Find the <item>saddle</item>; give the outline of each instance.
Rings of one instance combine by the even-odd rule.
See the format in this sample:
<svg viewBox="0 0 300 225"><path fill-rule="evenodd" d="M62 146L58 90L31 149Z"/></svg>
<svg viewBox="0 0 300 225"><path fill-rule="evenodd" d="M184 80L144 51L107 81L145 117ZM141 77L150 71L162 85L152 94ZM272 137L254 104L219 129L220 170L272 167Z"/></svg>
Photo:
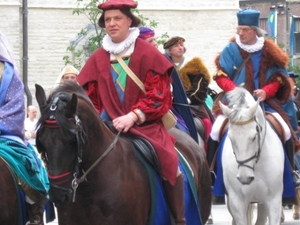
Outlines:
<svg viewBox="0 0 300 225"><path fill-rule="evenodd" d="M283 143L285 143L285 133L283 128L281 124L272 113L266 112L266 118L269 123L273 129L278 135ZM227 130L228 128L228 118L226 118L223 122L223 123L220 129L219 136L219 140L221 140L221 139Z"/></svg>
<svg viewBox="0 0 300 225"><path fill-rule="evenodd" d="M214 121L214 118L211 112L208 108L204 102L203 104L199 105L192 105L191 110L194 118L194 122L198 133L201 138L206 142L207 136L208 136L206 132L206 127L202 119L200 118L208 118L211 122L212 125Z"/></svg>
<svg viewBox="0 0 300 225"><path fill-rule="evenodd" d="M157 154L156 154L155 150L149 141L144 138L141 137L136 135L125 135L122 133L121 132L121 137L129 141L134 147L143 157L153 168L159 175L162 179L161 169ZM112 123L113 122L105 120L104 122L107 127L115 134L117 134L117 131L113 128Z"/></svg>

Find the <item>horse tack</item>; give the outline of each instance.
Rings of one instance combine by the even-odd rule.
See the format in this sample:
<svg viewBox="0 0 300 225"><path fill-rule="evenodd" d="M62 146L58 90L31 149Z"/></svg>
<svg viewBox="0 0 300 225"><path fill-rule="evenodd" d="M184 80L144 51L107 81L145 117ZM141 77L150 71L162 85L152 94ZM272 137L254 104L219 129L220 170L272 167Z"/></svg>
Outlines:
<svg viewBox="0 0 300 225"><path fill-rule="evenodd" d="M120 133L119 131L116 137L109 147L104 152L90 167L87 171L82 171L83 175L82 176L78 178L77 176L79 169L79 165L82 161L82 157L86 136L85 132L83 131L81 121L77 115L75 115L74 118L68 118L68 120L75 123L77 129L70 129L69 131L75 134L76 136L78 157L77 158L78 160L75 167L75 171L76 171L73 175L72 185L71 186L73 190L67 189L63 187L58 186L60 185L50 184L50 185L58 189L69 192L69 193L73 193L73 202L75 202L76 193L77 187L78 189L79 184L86 180L86 177L90 172L114 147L119 137ZM52 119L50 120L45 120L44 125L44 127L53 129L60 128L56 120ZM55 98L50 108L51 112L56 110L56 106L59 99L60 98ZM50 180L55 180L63 178L60 175L59 178L48 175ZM66 172L65 176L69 176L71 174Z"/></svg>
<svg viewBox="0 0 300 225"><path fill-rule="evenodd" d="M109 130L103 121L99 119L99 116L93 106L87 103L86 98L80 94L85 91L75 84L70 92L72 99L65 99L62 104L58 103L55 113L49 110L52 102L51 96L66 90L68 85L66 82L53 91L47 99L43 87L37 87L36 95L39 106L43 108L40 123L40 134L37 138L45 149L49 162L47 170L55 176L73 170L78 152L75 139L69 129L77 130L70 122L75 123L75 119L69 119L70 115L77 115L81 120L88 139L84 147L83 156L80 168L85 170L82 176L64 183L62 187L69 188L73 193L68 193L50 186L49 194L51 199L58 206L59 224L81 224L86 218L92 225L101 223L112 224L130 224L135 225L146 224L149 217L151 199L150 198L149 181L147 173L133 150L132 144ZM209 216L211 204L211 187L209 181L209 172L204 152L199 151L199 147L193 139L183 132L175 131L170 131L177 140L176 145L180 147L195 171L195 178L198 178L196 190L201 203L201 213L202 221L205 222ZM56 117L57 123L68 125L59 128L60 130L55 129L43 128L43 124L49 117L51 113ZM77 189L76 196L76 201L72 203L74 197L72 186ZM88 172L89 174L88 180L79 185L80 181L84 181ZM53 144L52 139L59 140L58 144ZM66 135L60 135L60 131L65 132ZM53 122L50 127L57 127ZM74 141L67 145L70 139ZM118 205L124 205L127 207L118 207ZM106 213L112 215L107 218ZM77 101L73 99L77 96ZM71 171L69 176L73 175ZM54 182L50 180L50 184Z"/></svg>
<svg viewBox="0 0 300 225"><path fill-rule="evenodd" d="M250 205L254 202L259 202L257 213L257 224L265 224L267 219L271 225L280 223L280 207L282 200L283 187L282 182L284 162L284 151L280 139L276 133L271 127L267 121L264 111L250 93L242 88L236 88L227 95L231 106L237 106L233 108L220 104L223 113L228 117L231 124L228 128L229 134L224 141L223 149L221 158L223 179L227 197L227 206L236 225L252 224L253 218L253 214L248 211ZM252 161L248 163L249 167L240 167L239 158L247 158L248 161L255 158L251 155L256 155L259 150L261 160ZM250 118L243 121L240 118ZM241 142L241 137L246 140ZM251 167L255 168L255 172Z"/></svg>
<svg viewBox="0 0 300 225"><path fill-rule="evenodd" d="M266 112L266 118L272 127L276 132L279 136L283 144L284 143L285 143L286 138L285 137L285 133L283 128L281 124L272 113Z"/></svg>

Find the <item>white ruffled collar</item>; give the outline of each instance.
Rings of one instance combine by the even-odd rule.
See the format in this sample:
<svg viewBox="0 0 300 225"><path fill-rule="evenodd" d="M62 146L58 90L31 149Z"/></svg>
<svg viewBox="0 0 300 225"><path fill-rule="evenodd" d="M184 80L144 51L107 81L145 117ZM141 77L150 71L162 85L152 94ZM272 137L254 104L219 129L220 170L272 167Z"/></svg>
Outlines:
<svg viewBox="0 0 300 225"><path fill-rule="evenodd" d="M129 29L130 33L129 35L123 42L119 43L113 43L109 35L107 33L103 39L103 48L108 52L114 54L118 54L122 52L133 44L136 40L140 33L138 28L134 27Z"/></svg>
<svg viewBox="0 0 300 225"><path fill-rule="evenodd" d="M264 37L257 37L257 41L256 43L252 45L248 45L241 43L239 35L236 35L236 41L237 45L247 52L249 53L253 53L258 51L262 49L264 45Z"/></svg>

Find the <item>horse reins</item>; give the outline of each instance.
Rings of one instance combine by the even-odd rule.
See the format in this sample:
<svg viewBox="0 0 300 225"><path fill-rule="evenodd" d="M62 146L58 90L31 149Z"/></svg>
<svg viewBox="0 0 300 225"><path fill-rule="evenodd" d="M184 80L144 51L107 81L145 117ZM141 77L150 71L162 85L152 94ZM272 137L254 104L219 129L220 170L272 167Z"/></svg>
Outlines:
<svg viewBox="0 0 300 225"><path fill-rule="evenodd" d="M261 141L261 132L262 128L259 124L255 116L254 117L248 120L244 121L232 122L232 124L237 125L245 125L249 123L254 122L256 123L256 128L258 139L257 137L258 147L258 151L252 156L245 160L238 160L236 157L236 161L238 164L238 168L242 166L249 168L253 170L254 170L254 165L253 167L246 165L246 163L254 159L256 159L255 163L256 162L257 163L260 157L261 152L261 148L262 144L260 143Z"/></svg>
<svg viewBox="0 0 300 225"><path fill-rule="evenodd" d="M98 163L99 164L115 146L119 138L121 131L118 132L113 141L110 145L101 155L86 171L82 170L83 175L79 178L77 178L77 174L79 174L79 165L82 161L83 150L86 143L85 138L86 140L86 135L83 129L81 121L79 117L76 115L72 118L68 118L68 120L75 123L76 127L75 129L67 129L71 132L75 134L77 143L77 162L74 170L75 170L71 184L72 189L59 186L59 184L66 182L66 177L68 177L72 174L69 172L56 176L52 176L48 173L48 178L57 184L50 183L50 187L51 186L57 189L71 193L73 192L73 201L75 203L76 191L80 183L86 181L86 177L94 167L95 168ZM54 116L49 116L51 117L43 122L43 127L51 129L57 129L61 127L57 122ZM55 97L50 107L50 111L55 111L57 107L57 103L60 97ZM47 162L44 156L44 160Z"/></svg>

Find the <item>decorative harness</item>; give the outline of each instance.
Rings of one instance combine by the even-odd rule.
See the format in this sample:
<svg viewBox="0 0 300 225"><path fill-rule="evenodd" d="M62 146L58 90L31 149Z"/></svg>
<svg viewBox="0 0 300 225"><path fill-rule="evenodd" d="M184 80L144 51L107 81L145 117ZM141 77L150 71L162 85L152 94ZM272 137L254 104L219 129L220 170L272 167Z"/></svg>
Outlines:
<svg viewBox="0 0 300 225"><path fill-rule="evenodd" d="M83 129L81 121L77 114L73 118L66 118L75 124L75 128L70 128L67 130L76 135L77 151L77 159L74 170L73 178L71 172L67 172L63 174L52 176L48 173L48 175L50 182L50 186L52 187L68 193L73 193L72 201L75 202L76 191L80 183L87 181L86 177L95 166L113 149L119 138L120 132L116 135L113 141L110 145L96 161L85 171L82 170L82 176L78 177L80 173L79 170L79 166L82 161L83 150L86 143L86 138L87 136ZM53 113L48 119L44 121L43 126L50 129L57 129L61 127L57 122L55 118L54 114L57 108L57 104L60 99L60 94L59 96L55 96L51 104L50 109ZM59 184L65 183L72 176L71 188L61 187ZM48 160L45 156L45 150L42 153L42 158L46 165L48 164Z"/></svg>
<svg viewBox="0 0 300 225"><path fill-rule="evenodd" d="M238 160L236 157L236 161L238 164L238 168L242 166L252 169L254 172L254 165L253 167L246 165L246 163L254 159L256 159L255 163L257 163L260 157L261 149L262 144L263 146L263 142L261 145L261 136L262 126L260 125L259 124L255 116L254 117L248 120L244 121L232 122L232 124L237 125L244 125L248 124L252 122L254 122L256 123L256 127L258 147L258 151L252 156L245 160ZM265 139L262 141L264 142ZM265 134L264 137L265 138Z"/></svg>

